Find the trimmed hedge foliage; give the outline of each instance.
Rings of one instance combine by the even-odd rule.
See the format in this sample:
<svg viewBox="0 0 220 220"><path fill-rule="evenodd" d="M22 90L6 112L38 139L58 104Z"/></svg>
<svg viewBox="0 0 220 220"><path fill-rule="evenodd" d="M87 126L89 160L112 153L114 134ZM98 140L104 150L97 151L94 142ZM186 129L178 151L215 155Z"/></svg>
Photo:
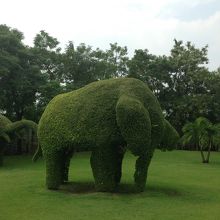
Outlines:
<svg viewBox="0 0 220 220"><path fill-rule="evenodd" d="M29 129L33 130L36 135L37 129L37 125L35 122L28 120L24 120L24 119L13 123L6 117L0 114L0 166L4 165L3 164L3 159L4 151L6 146L11 140L10 138L12 134L21 130L24 129L28 130Z"/></svg>
<svg viewBox="0 0 220 220"><path fill-rule="evenodd" d="M180 138L179 134L177 132L167 120L165 118L164 123L164 128L163 137L161 143L158 148L160 148L160 149L165 151L166 150L173 150L173 148L178 142Z"/></svg>
<svg viewBox="0 0 220 220"><path fill-rule="evenodd" d="M5 133L5 129L7 126L8 125L12 123L8 118L0 114L0 166L4 165L3 164L3 158L5 147L8 141L9 143L10 139L9 136Z"/></svg>
<svg viewBox="0 0 220 220"><path fill-rule="evenodd" d="M127 148L136 156L138 156L136 163L136 170L134 176L135 184L138 191L144 191L147 175L147 171L155 148L160 146L162 140L164 129L164 118L159 104L156 98L145 84L137 79L127 78L119 78L100 81L92 83L80 89L67 93L59 95L52 99L45 110L40 120L38 128L38 138L46 163L46 184L49 189L58 189L59 185L68 179L68 172L70 160L74 152L86 147L91 149L92 153L90 160L96 187L98 191L114 191L121 178L121 171L122 159ZM172 142L168 147L176 145Z"/></svg>

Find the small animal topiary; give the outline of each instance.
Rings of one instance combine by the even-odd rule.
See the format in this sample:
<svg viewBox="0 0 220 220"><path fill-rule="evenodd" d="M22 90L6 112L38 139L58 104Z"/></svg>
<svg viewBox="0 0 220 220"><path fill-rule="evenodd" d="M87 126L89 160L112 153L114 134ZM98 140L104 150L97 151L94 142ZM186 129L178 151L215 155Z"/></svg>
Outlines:
<svg viewBox="0 0 220 220"><path fill-rule="evenodd" d="M12 135L19 131L23 129L27 130L32 129L36 134L37 129L37 125L35 122L28 120L23 120L25 119L16 122L12 122L6 117L0 114L0 166L4 165L3 164L3 161L4 151L7 144L8 143L10 143Z"/></svg>
<svg viewBox="0 0 220 220"><path fill-rule="evenodd" d="M175 142L173 138L169 145L169 136L174 130L171 125L167 126L165 121L159 104L156 98L145 84L137 79L127 78L119 78L100 81L92 83L80 89L67 93L56 96L48 105L40 120L38 128L38 139L40 147L34 159L36 159L42 149L46 164L46 184L49 189L58 189L61 183L68 180L68 172L70 160L74 152L84 148L86 146L90 147L92 152L90 161L97 191L114 191L121 178L121 173L122 159L127 148L137 157L134 177L135 185L138 191L144 191L147 175L148 167L156 147L161 147L162 137L166 137L166 142L164 146L175 147Z"/></svg>

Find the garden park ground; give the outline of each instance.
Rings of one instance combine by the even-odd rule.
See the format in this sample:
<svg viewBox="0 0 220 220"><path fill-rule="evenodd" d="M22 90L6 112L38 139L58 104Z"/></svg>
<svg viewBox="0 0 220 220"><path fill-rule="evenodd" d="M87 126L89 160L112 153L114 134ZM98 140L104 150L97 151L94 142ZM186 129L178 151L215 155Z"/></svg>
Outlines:
<svg viewBox="0 0 220 220"><path fill-rule="evenodd" d="M123 169L122 182L117 192L113 193L101 193L95 192L91 167L89 161L90 153L77 153L71 163L70 172L70 183L62 186L60 190L56 191L50 191L45 188L45 165L42 159L35 163L31 163L31 156L11 156L5 158L5 165L0 168L0 186L1 190L0 199L0 220L12 220L17 219L28 220L43 219L47 220L72 219L82 220L91 219L109 219L113 220L120 219L161 219L165 220L198 219L214 220L220 219L220 152L212 152L210 164L202 164L199 152L189 151L176 151L166 152L156 151L149 168L147 187L145 192L141 193L135 193L132 186L135 163L135 157L127 152L123 164Z"/></svg>

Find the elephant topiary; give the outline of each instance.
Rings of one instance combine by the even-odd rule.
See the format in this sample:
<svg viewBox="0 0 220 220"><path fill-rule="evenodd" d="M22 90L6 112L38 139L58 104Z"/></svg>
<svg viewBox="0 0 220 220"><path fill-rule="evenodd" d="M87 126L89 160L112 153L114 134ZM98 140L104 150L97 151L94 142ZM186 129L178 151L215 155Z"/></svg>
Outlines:
<svg viewBox="0 0 220 220"><path fill-rule="evenodd" d="M138 157L136 163L136 170L134 175L135 185L138 191L144 191L147 175L147 170L156 147L164 149L165 146L160 145L162 141L162 137L166 136L166 142L170 137L162 134L167 134L172 137L172 146L167 143L170 147L175 147L178 135L171 125L166 126L167 122L164 118L159 104L156 98L145 84L137 79L127 78L119 78L100 81L92 83L80 89L67 93L59 95L52 99L46 108L40 120L38 128L38 139L40 146L36 154L34 159L37 158L41 149L46 162L46 184L49 189L58 189L63 182L68 180L68 172L70 161L74 151L78 151L86 146L92 150L90 161L95 181L95 186L98 191L114 191L121 178L121 172L122 160L126 149L130 149L131 153Z"/></svg>
<svg viewBox="0 0 220 220"><path fill-rule="evenodd" d="M4 151L8 142L9 144L11 141L11 137L16 133L22 130L27 130L31 129L36 135L37 129L37 125L35 122L28 120L23 119L23 120L12 122L6 117L0 114L0 165L1 167L3 165L3 161Z"/></svg>

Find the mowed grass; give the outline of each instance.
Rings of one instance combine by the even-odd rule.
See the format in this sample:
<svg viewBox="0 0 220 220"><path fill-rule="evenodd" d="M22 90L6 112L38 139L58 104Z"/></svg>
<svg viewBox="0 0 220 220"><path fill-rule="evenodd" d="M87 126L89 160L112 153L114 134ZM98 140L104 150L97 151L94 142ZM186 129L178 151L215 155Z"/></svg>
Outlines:
<svg viewBox="0 0 220 220"><path fill-rule="evenodd" d="M50 191L45 188L45 165L42 159L35 163L31 163L31 158L27 156L16 156L6 157L4 167L0 168L0 220L12 220L16 219L27 220L45 220L49 219L53 220L90 219L105 220L123 219L128 220L143 219L170 220L189 219L208 220L220 220L220 153L211 153L211 164L202 164L200 160L200 156L198 152L177 151L167 152L156 151L154 157L150 166L146 191L143 193L134 194L132 186L135 161L135 157L128 153L125 158L123 164L123 171L122 184L117 193L98 193L94 191L93 179L89 161L90 153L79 153L75 155L71 163L70 178L71 183L61 187L61 190L55 191Z"/></svg>

